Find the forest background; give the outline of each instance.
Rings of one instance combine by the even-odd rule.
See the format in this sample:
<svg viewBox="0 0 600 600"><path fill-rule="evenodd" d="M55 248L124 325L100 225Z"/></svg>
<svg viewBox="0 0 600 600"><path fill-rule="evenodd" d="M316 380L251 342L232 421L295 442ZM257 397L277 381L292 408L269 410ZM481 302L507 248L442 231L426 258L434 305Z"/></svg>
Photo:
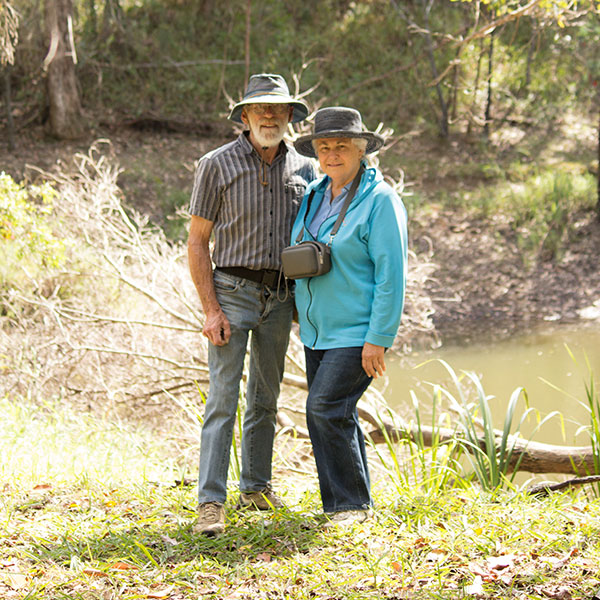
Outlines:
<svg viewBox="0 0 600 600"><path fill-rule="evenodd" d="M0 361L3 425L1 482L4 531L1 547L0 584L6 597L41 598L243 598L592 597L597 587L599 488L572 489L544 500L517 488L512 477L521 469L536 472L495 429L486 410L489 402L476 377L450 374L412 414L395 415L377 394L371 394L361 415L373 441L370 451L379 518L353 539L316 529L307 515L320 508L314 469L302 422L303 378L300 344L293 335L280 414L274 474L291 509L266 520L228 510L231 527L219 541L198 540L191 533L198 434L207 379L201 312L185 264L186 212L196 158L237 135L226 116L252 72L280 72L312 109L339 104L358 107L367 126L385 134L388 141L377 159L388 180L401 192L410 215L411 261L407 308L395 350L435 346L453 337L465 340L509 335L544 320L573 321L600 318L600 173L600 20L598 3L555 0L469 2L306 0L257 1L1 0L0 5L0 57L5 109L0 117ZM589 475L600 472L599 400L591 372L587 399L591 422L580 424L589 441L587 464L564 461L562 473ZM503 425L518 437L519 420L535 416L518 390ZM398 441L388 434L393 430L415 433ZM234 443L232 481L240 464ZM292 138L310 126L302 123L288 133Z"/></svg>

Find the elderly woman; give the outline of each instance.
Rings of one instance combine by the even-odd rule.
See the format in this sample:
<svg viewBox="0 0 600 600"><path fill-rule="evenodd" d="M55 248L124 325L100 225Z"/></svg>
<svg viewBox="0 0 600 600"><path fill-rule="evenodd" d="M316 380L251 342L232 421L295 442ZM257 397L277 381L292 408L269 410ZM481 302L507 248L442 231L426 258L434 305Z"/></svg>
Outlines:
<svg viewBox="0 0 600 600"><path fill-rule="evenodd" d="M360 112L350 108L332 107L319 110L315 116L314 133L298 138L294 145L299 154L317 158L325 175L308 187L292 231L292 241L314 240L329 244L331 254L331 269L325 274L297 279L296 296L301 340L305 346L306 368L309 391L307 401L307 422L314 451L324 512L329 517L326 526L338 525L347 526L365 520L371 512L370 480L364 439L358 422L357 403L373 379L385 372L384 353L393 343L401 319L406 279L407 248L406 211L400 199L378 170L367 166L364 157L382 146L384 140L377 134L363 130ZM341 211L343 220L336 224Z"/></svg>

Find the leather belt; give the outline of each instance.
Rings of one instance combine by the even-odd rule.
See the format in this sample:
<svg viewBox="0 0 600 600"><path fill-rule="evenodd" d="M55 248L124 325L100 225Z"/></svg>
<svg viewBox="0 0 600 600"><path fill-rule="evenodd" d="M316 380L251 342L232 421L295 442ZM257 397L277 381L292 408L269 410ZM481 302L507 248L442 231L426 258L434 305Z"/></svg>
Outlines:
<svg viewBox="0 0 600 600"><path fill-rule="evenodd" d="M216 269L222 272L250 280L254 282L259 283L271 288L277 288L280 275L281 275L282 284L285 279L279 270L271 270L267 269L255 270L242 267L216 267Z"/></svg>

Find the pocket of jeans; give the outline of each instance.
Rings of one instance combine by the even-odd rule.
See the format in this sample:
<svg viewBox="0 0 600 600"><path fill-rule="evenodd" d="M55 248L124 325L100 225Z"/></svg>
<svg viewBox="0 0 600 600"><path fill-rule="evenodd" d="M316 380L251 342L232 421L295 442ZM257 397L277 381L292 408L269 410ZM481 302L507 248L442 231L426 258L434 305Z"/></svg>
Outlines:
<svg viewBox="0 0 600 600"><path fill-rule="evenodd" d="M220 293L234 293L240 288L241 284L240 280L238 279L216 271L213 279L216 292L217 291Z"/></svg>

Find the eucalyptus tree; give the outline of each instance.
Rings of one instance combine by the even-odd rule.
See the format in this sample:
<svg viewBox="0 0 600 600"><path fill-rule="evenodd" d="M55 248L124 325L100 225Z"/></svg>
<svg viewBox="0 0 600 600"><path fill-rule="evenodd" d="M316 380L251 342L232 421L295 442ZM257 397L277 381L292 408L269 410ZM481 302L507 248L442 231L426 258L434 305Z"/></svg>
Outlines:
<svg viewBox="0 0 600 600"><path fill-rule="evenodd" d="M18 14L12 6L7 0L0 0L0 67L2 67L4 83L4 92L6 111L8 138L8 145L10 150L15 149L14 128L12 117L10 77L10 67L14 62L14 55L18 40L18 29L19 21Z"/></svg>
<svg viewBox="0 0 600 600"><path fill-rule="evenodd" d="M49 132L54 136L60 139L73 139L81 136L85 130L85 125L77 83L76 70L77 56L75 46L73 20L73 7L72 0L44 0L44 7L45 27L48 49L43 67L47 74L47 91L49 106Z"/></svg>

